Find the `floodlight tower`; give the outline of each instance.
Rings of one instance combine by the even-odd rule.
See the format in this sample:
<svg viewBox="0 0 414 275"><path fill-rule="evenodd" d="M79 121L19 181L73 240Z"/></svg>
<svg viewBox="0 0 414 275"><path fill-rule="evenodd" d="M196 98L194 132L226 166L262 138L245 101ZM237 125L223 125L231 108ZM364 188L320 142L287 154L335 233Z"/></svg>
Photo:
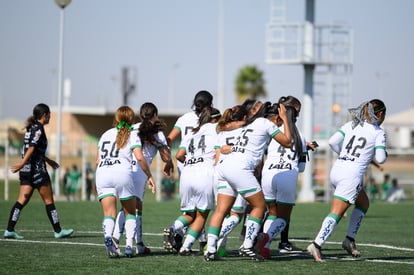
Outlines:
<svg viewBox="0 0 414 275"><path fill-rule="evenodd" d="M310 141L314 139L314 107L316 104L314 101L314 75L317 67L325 67L325 80L327 83L328 96L323 98L322 101L332 102L332 97L335 92L335 87L339 86L336 82L338 72L347 79L352 70L352 31L348 26L341 24L315 25L315 0L305 0L306 5L305 10L305 22L286 22L286 0L270 0L270 20L267 25L266 34L266 62L269 64L279 64L302 65L304 69L304 96L302 104L302 116L303 120L302 131L306 139ZM314 168L313 167L313 155L310 153L310 159L302 176L302 186L298 196L298 200L303 201L315 201L315 193L312 186ZM329 109L325 111L320 109L320 113L329 114L330 119L326 130L331 130L332 126L332 104L330 104ZM349 82L345 86L349 88Z"/></svg>

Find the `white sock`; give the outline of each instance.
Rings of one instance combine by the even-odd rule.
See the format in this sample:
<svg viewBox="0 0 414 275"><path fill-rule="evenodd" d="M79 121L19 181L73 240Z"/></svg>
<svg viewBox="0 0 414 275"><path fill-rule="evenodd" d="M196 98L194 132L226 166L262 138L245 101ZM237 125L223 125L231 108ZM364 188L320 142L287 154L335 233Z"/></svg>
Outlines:
<svg viewBox="0 0 414 275"><path fill-rule="evenodd" d="M354 240L358 232L365 214L362 210L358 208L354 208L351 215L349 223L347 236L352 237Z"/></svg>
<svg viewBox="0 0 414 275"><path fill-rule="evenodd" d="M117 239L118 240L120 239L123 233L125 224L125 218L124 211L122 210L120 211L119 211L115 221L115 224L113 233L113 237Z"/></svg>
<svg viewBox="0 0 414 275"><path fill-rule="evenodd" d="M227 237L233 230L238 224L240 222L240 218L238 216L234 215L229 215L231 216L226 217L223 222L220 233L219 238L217 245L217 247L225 246L227 238Z"/></svg>
<svg viewBox="0 0 414 275"><path fill-rule="evenodd" d="M334 230L336 226L339 221L339 217L334 214L330 213L324 219L320 230L314 241L314 242L320 246L322 246L327 240Z"/></svg>
<svg viewBox="0 0 414 275"><path fill-rule="evenodd" d="M190 250L195 241L198 238L199 234L200 233L193 230L191 230L191 228L187 231L186 237L183 244L181 249L179 251Z"/></svg>
<svg viewBox="0 0 414 275"><path fill-rule="evenodd" d="M218 236L214 234L210 234L210 232L207 236L207 251L211 253L216 253L217 249L217 244Z"/></svg>
<svg viewBox="0 0 414 275"><path fill-rule="evenodd" d="M172 226L173 228L174 233L180 234L182 237L184 234L184 229L185 225L178 219L176 219L173 224Z"/></svg>
<svg viewBox="0 0 414 275"><path fill-rule="evenodd" d="M246 223L246 233L245 238L243 243L243 247L246 248L252 248L255 240L259 231L261 227L261 220L249 216L249 217Z"/></svg>
<svg viewBox="0 0 414 275"><path fill-rule="evenodd" d="M102 223L104 235L105 239L107 237L112 237L112 234L114 229L114 225L115 223L113 217L108 216L104 217L104 218Z"/></svg>
<svg viewBox="0 0 414 275"><path fill-rule="evenodd" d="M264 233L267 233L269 236L269 240L266 244L265 247L268 248L270 247L273 237L277 235L281 232L282 232L286 225L286 223L285 219L281 218L276 218L272 223L269 228L267 232Z"/></svg>
<svg viewBox="0 0 414 275"><path fill-rule="evenodd" d="M263 232L266 233L267 233L270 227L274 220L276 220L277 217L272 215L269 215L266 219L263 226Z"/></svg>
<svg viewBox="0 0 414 275"><path fill-rule="evenodd" d="M135 235L136 227L136 219L135 215L132 215L130 214L126 216L125 221L125 230L126 246L131 246L132 248Z"/></svg>

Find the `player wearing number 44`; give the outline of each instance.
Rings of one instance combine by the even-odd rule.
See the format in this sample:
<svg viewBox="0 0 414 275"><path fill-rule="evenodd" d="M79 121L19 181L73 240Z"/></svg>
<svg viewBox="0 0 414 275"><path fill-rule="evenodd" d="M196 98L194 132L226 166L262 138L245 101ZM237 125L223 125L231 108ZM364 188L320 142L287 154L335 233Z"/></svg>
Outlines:
<svg viewBox="0 0 414 275"><path fill-rule="evenodd" d="M380 126L384 120L386 113L386 107L382 101L377 99L370 100L372 101L362 103L359 107L350 109L349 110L352 116L352 120L343 125L329 140L329 144L332 150L339 155L331 170L330 176L330 180L335 188L334 195L332 200L330 212L323 221L319 232L314 240L307 248L308 252L314 257L315 261L322 262L323 260L320 253L321 247L327 240L334 230L336 226L347 209L353 204L355 205L350 218L347 235L341 246L353 257L359 257L360 253L355 244L355 238L360 226L369 206L369 200L363 188L363 178L368 166L373 160L380 164L385 162L387 157L386 150L386 136L384 131Z"/></svg>

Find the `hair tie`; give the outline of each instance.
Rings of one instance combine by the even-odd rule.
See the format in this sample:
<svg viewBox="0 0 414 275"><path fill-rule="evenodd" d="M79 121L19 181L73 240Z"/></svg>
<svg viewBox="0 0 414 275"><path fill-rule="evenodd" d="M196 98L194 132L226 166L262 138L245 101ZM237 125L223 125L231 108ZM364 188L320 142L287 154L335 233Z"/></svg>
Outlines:
<svg viewBox="0 0 414 275"><path fill-rule="evenodd" d="M124 121L122 121L117 124L117 129L119 130L124 127L125 127L130 130L133 130L133 127L126 122Z"/></svg>

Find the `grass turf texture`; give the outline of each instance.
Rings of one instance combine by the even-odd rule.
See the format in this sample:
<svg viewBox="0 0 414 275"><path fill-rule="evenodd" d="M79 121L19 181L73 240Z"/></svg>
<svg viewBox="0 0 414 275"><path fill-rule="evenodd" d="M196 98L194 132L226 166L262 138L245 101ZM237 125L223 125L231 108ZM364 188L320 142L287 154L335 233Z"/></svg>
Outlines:
<svg viewBox="0 0 414 275"><path fill-rule="evenodd" d="M43 205L36 192L31 202L24 208L15 232L24 236L24 240L0 240L0 274L123 274L144 272L154 274L268 274L272 273L287 274L387 274L414 274L414 237L412 229L414 224L413 201L408 201L398 204L389 204L377 201L372 203L357 239L358 248L362 254L361 258L353 259L340 247L347 230L348 218L342 220L329 240L323 247L323 254L328 260L324 263L316 263L306 252L289 255L277 255L276 250L279 240L274 240L272 244L272 259L264 262L254 262L247 258L238 256L239 240L241 224L234 230L228 243L229 256L220 261L212 262L205 262L202 256L179 256L165 252L162 247L162 229L167 226L180 214L178 201L155 202L153 194L147 193L144 205L143 223L144 243L152 249L152 255L142 257L111 259L107 259L101 227L102 214L99 202L55 202L63 228L75 228L73 237L65 239L55 239ZM320 227L322 220L329 211L329 203L299 203L294 207L290 229L290 236L295 245L305 250L308 244L312 241ZM0 222L2 235L7 225L8 216L17 194L9 202L0 201ZM121 250L124 251L124 240L121 240ZM198 251L198 241L192 248Z"/></svg>

